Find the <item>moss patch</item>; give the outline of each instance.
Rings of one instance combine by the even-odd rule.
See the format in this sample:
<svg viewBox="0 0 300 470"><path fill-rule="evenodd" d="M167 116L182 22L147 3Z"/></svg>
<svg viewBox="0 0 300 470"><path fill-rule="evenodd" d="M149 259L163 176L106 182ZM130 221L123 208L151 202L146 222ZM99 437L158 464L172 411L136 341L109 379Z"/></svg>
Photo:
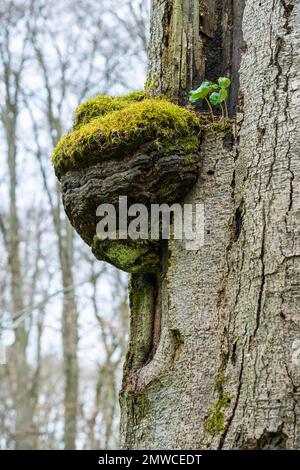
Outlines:
<svg viewBox="0 0 300 470"><path fill-rule="evenodd" d="M201 115L201 123L200 128L205 132L209 134L221 134L224 136L233 136L234 132L234 122L232 119L228 118L217 118L213 121L209 118L207 116Z"/></svg>
<svg viewBox="0 0 300 470"><path fill-rule="evenodd" d="M112 111L123 109L133 102L138 102L144 100L149 95L143 91L137 91L121 96L113 96L99 95L90 99L89 99L77 107L74 114L74 124L73 129L78 129L81 125L89 123L93 118L105 115Z"/></svg>
<svg viewBox="0 0 300 470"><path fill-rule="evenodd" d="M208 410L209 415L205 423L204 430L208 433L214 436L221 434L225 428L225 421L224 410L230 406L231 399L229 394L224 392L225 376L225 372L221 369L218 373L215 379L214 386L214 391L217 392L219 397L215 404Z"/></svg>
<svg viewBox="0 0 300 470"><path fill-rule="evenodd" d="M220 396L221 394L221 397L223 393L223 389L225 382L225 374L223 370L220 370L216 376L214 383L214 391L218 392Z"/></svg>
<svg viewBox="0 0 300 470"><path fill-rule="evenodd" d="M209 410L209 416L206 421L205 426L205 431L214 436L221 434L224 431L225 425L224 409L230 406L230 395L225 393Z"/></svg>
<svg viewBox="0 0 300 470"><path fill-rule="evenodd" d="M151 245L146 242L145 243L141 242L126 240L107 240L101 241L95 235L93 246L93 252L97 258L107 262L126 272L133 273L145 272L152 273L158 270L160 265L160 260L158 251Z"/></svg>
<svg viewBox="0 0 300 470"><path fill-rule="evenodd" d="M146 142L152 142L157 148L170 146L181 148L188 152L196 151L198 147L198 141L197 136L199 131L200 121L196 114L163 99L158 98L152 99L145 99L128 103L128 97L123 108L111 111L104 115L104 106L102 110L102 115L92 118L93 110L88 118L87 110L83 122L91 118L89 122L81 124L77 129L63 137L58 144L52 156L52 161L58 175L68 170L84 168L107 158L124 156L128 153L135 151ZM98 113L101 106L99 105Z"/></svg>

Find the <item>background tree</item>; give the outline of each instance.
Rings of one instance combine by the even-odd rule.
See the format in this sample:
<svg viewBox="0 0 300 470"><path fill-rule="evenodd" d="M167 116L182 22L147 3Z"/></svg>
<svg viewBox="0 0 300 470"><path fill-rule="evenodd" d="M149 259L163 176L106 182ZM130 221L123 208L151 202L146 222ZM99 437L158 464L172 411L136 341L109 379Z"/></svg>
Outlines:
<svg viewBox="0 0 300 470"><path fill-rule="evenodd" d="M8 364L0 367L0 448L84 448L115 447L118 443L118 408L116 399L127 328L126 279L114 270L94 263L90 254L74 234L61 208L60 195L49 160L50 151L70 124L73 108L82 100L97 93L119 93L130 88L131 83L142 86L144 78L146 32L141 32L148 15L146 2L132 2L126 5L118 1L57 2L40 0L24 1L15 0L1 2L0 13L2 28L0 34L0 103L1 117L0 130L1 164L0 175L1 191L0 224L1 238L0 285L1 295L0 340L13 343L8 349ZM125 14L129 23L121 21ZM136 41L131 43L136 30Z"/></svg>

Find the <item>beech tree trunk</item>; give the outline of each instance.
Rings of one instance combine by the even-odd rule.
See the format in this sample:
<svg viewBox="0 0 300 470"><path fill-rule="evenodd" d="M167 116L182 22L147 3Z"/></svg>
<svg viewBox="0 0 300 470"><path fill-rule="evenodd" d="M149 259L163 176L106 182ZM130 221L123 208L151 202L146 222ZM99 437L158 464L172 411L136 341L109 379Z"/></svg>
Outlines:
<svg viewBox="0 0 300 470"><path fill-rule="evenodd" d="M193 0L153 1L149 76L156 85L157 91L166 93L175 101L184 103L189 89L204 78L215 79L220 75L231 75L233 79L231 113L236 115L235 140L219 135L204 135L200 149L202 164L199 180L184 202L205 204L205 245L197 252L186 250L184 241L172 241L163 250L164 269L156 287L153 279L140 275L132 277L131 287L131 339L125 368L121 398L122 417L121 430L123 449L300 449L300 443L300 229L300 137L298 129L300 122L300 4L295 0L251 0L231 2Z"/></svg>

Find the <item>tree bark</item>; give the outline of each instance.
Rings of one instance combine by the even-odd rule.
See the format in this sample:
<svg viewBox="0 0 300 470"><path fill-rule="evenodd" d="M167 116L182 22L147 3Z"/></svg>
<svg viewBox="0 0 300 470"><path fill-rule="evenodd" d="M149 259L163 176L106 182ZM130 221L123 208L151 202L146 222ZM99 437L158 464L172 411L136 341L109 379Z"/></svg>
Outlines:
<svg viewBox="0 0 300 470"><path fill-rule="evenodd" d="M241 55L240 50L243 46L243 41L241 23L245 0L187 0L152 0L151 23L151 32L149 52L148 82L156 93L162 93L168 95L173 101L181 104L185 103L189 91L194 87L199 86L199 82L204 79L213 81L222 74L232 76L233 84L229 104L230 110L234 113L239 85L238 76Z"/></svg>
<svg viewBox="0 0 300 470"><path fill-rule="evenodd" d="M213 80L231 70L234 79L232 113L237 103L236 98L240 94L235 143L220 135L204 136L201 144L202 166L199 181L183 202L205 203L205 244L198 252L186 251L184 241L171 241L164 251L164 270L159 280L156 307L150 303L151 279L148 289L141 290L136 278L132 279L131 298L131 339L125 368L121 398L122 417L121 432L123 449L300 449L299 407L300 377L300 302L299 298L300 248L299 223L300 219L299 100L300 68L300 3L290 0L246 0L243 12L243 2L235 2L228 15L220 12L220 2L179 1L161 2L153 0L150 63L150 76L157 81L157 90L168 93L174 100L183 103L190 86L211 72ZM213 56L223 58L213 66ZM220 47L209 51L215 40ZM219 38L230 38L228 44ZM238 73L241 52L242 62ZM202 26L198 35L200 18Z"/></svg>

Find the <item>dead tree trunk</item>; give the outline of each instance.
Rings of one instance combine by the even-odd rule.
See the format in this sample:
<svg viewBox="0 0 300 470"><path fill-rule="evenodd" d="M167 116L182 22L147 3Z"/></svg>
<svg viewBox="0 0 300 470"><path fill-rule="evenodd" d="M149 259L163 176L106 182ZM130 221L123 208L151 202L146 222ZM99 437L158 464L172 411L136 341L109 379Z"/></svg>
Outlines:
<svg viewBox="0 0 300 470"><path fill-rule="evenodd" d="M156 307L142 300L153 298L151 278L133 278L131 290L131 338L121 394L122 420L122 447L133 449L199 449L297 449L300 445L299 401L300 385L300 305L299 294L300 272L300 167L299 150L300 20L300 3L292 0L279 0L222 2L217 0L186 0L164 1L152 0L152 17L149 78L158 91L166 93L175 101L183 103L190 88L204 78L215 79L220 75L231 75L233 79L231 113L235 114L238 92L240 96L235 141L218 136L205 136L200 147L203 162L199 181L184 201L205 203L205 246L196 252L187 252L183 241L172 241L164 250L164 271L159 281Z"/></svg>

